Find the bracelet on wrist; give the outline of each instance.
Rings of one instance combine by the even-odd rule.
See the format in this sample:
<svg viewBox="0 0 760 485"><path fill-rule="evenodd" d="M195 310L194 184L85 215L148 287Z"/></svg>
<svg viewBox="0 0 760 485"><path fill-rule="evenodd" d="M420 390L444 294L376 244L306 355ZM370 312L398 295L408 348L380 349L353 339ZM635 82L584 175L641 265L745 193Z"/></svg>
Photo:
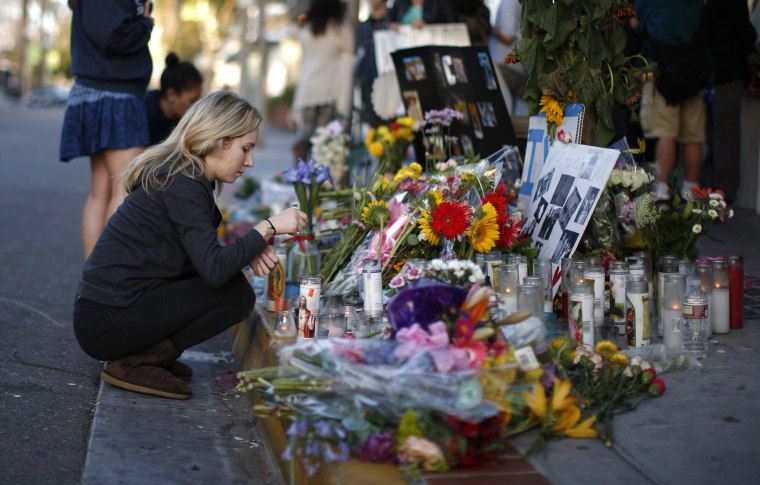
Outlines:
<svg viewBox="0 0 760 485"><path fill-rule="evenodd" d="M271 221L268 218L264 220L268 223L272 230L273 234L272 234L273 236L277 235L277 233L275 227Z"/></svg>

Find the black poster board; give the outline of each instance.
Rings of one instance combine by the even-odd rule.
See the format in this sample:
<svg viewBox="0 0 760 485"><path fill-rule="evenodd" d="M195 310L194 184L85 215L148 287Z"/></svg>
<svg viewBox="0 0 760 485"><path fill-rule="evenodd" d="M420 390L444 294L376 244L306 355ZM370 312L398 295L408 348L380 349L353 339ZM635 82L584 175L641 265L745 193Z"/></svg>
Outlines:
<svg viewBox="0 0 760 485"><path fill-rule="evenodd" d="M455 121L451 127L451 135L458 138L454 153L468 157L474 155L486 156L501 149L505 145L516 145L517 141L509 113L505 104L493 63L486 46L423 46L395 51L392 56L401 93L407 115L415 119L422 119L424 112L435 109L452 108L464 114L464 119ZM415 147L417 160L424 160L424 150L421 140L417 140Z"/></svg>

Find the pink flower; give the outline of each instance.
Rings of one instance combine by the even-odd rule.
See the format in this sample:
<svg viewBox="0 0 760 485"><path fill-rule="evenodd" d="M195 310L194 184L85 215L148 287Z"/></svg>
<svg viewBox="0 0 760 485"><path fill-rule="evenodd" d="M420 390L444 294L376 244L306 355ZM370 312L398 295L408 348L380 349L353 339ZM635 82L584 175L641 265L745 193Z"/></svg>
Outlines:
<svg viewBox="0 0 760 485"><path fill-rule="evenodd" d="M454 346L459 349L466 351L470 369L479 369L488 356L488 348L484 342L476 340L460 340L458 339L454 341Z"/></svg>
<svg viewBox="0 0 760 485"><path fill-rule="evenodd" d="M563 143L567 144L572 143L572 137L569 133L564 130L560 130L557 134L557 139Z"/></svg>

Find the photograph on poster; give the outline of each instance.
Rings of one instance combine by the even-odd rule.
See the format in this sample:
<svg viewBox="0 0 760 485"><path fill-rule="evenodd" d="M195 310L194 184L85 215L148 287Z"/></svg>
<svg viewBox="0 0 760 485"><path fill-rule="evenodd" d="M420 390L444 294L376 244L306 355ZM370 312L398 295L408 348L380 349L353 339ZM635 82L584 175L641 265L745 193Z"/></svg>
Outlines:
<svg viewBox="0 0 760 485"><path fill-rule="evenodd" d="M599 189L595 187L590 187L587 192L584 198L577 215L574 221L577 224L582 224L588 219L595 201L596 201Z"/></svg>
<svg viewBox="0 0 760 485"><path fill-rule="evenodd" d="M472 157L475 155L473 143L471 138L467 135L463 135L459 138L461 143L463 152L465 157Z"/></svg>
<svg viewBox="0 0 760 485"><path fill-rule="evenodd" d="M572 252L576 242L578 238L578 233L573 231L565 230L562 235L554 253L551 258L553 262L561 261L564 255L568 254Z"/></svg>
<svg viewBox="0 0 760 485"><path fill-rule="evenodd" d="M567 228L567 225L577 208L581 201L581 197L577 187L574 187L572 192L570 196L563 207L559 220L559 223L563 230Z"/></svg>
<svg viewBox="0 0 760 485"><path fill-rule="evenodd" d="M557 206L563 206L573 186L575 181L575 177L566 173L561 175L560 179L551 199L551 204Z"/></svg>
<svg viewBox="0 0 760 485"><path fill-rule="evenodd" d="M538 220L542 219L545 212L548 206L548 202L545 198L541 198L533 214L533 217Z"/></svg>
<svg viewBox="0 0 760 485"><path fill-rule="evenodd" d="M552 207L549 211L544 220L539 233L538 237L542 239L550 239L551 233L560 215L562 209L559 207Z"/></svg>
<svg viewBox="0 0 760 485"><path fill-rule="evenodd" d="M547 192L551 184L552 179L556 169L552 169L540 179L536 185L535 193L533 197L533 201L542 196Z"/></svg>
<svg viewBox="0 0 760 485"><path fill-rule="evenodd" d="M484 79L487 89L494 90L498 87L496 79L490 58L487 53L481 51L478 55L479 63L483 70Z"/></svg>
<svg viewBox="0 0 760 485"><path fill-rule="evenodd" d="M405 67L405 76L408 81L421 81L427 79L426 69L423 61L420 56L413 56L402 59Z"/></svg>
<svg viewBox="0 0 760 485"><path fill-rule="evenodd" d="M472 119L473 127L475 137L479 139L483 139L483 132L480 118L477 107L474 103L468 103L469 112Z"/></svg>
<svg viewBox="0 0 760 485"><path fill-rule="evenodd" d="M452 86L457 83L457 77L454 71L452 56L448 55L443 55L441 58L445 78L447 83Z"/></svg>
<svg viewBox="0 0 760 485"><path fill-rule="evenodd" d="M582 169L579 175L580 178L587 180L591 180L595 168L597 163L598 157L597 155L593 155L590 160L586 161L582 166Z"/></svg>
<svg viewBox="0 0 760 485"><path fill-rule="evenodd" d="M404 104L406 108L407 115L415 121L419 121L423 119L423 113L421 105L419 100L419 96L417 91L404 91L402 94L404 100Z"/></svg>
<svg viewBox="0 0 760 485"><path fill-rule="evenodd" d="M439 85L443 87L447 87L447 85L443 67L440 54L436 52L432 55L434 70L434 77L436 81Z"/></svg>
<svg viewBox="0 0 760 485"><path fill-rule="evenodd" d="M452 60L455 74L457 82L462 83L467 83L468 81L465 70L463 60L457 57L453 57Z"/></svg>
<svg viewBox="0 0 760 485"><path fill-rule="evenodd" d="M477 104L481 119L483 125L492 128L497 126L497 122L496 117L492 103L488 102L478 102Z"/></svg>

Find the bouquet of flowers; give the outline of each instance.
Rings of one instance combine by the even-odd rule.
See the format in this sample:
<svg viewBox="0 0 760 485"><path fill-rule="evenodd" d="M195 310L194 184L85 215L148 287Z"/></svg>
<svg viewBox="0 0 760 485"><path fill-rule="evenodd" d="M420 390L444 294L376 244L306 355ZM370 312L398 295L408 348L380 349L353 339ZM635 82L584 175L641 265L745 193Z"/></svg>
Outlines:
<svg viewBox="0 0 760 485"><path fill-rule="evenodd" d="M339 186L348 172L347 161L348 151L348 137L344 132L343 126L339 120L334 120L326 125L316 128L315 133L310 139L312 157L319 163L328 167L333 181Z"/></svg>
<svg viewBox="0 0 760 485"><path fill-rule="evenodd" d="M322 187L326 182L332 184L332 179L329 168L325 165L320 165L311 159L306 163L300 158L297 163L293 165L283 172L284 177L287 182L292 183L301 209L307 216L307 225L309 233L313 234L314 229L313 222L314 209L319 205L319 194Z"/></svg>
<svg viewBox="0 0 760 485"><path fill-rule="evenodd" d="M656 206L652 193L647 193L627 203L620 212L620 217L625 221L633 222L640 232L641 239L640 243L650 249L655 257L671 254L679 258L695 259L697 255L696 240L707 232L706 225L710 223L723 223L733 217L733 210L728 209L722 192L694 187L686 196L683 205L681 198L676 195L672 200L670 206L664 207Z"/></svg>
<svg viewBox="0 0 760 485"><path fill-rule="evenodd" d="M414 122L410 117L401 117L387 125L382 125L376 128L370 128L364 143L370 154L380 160L376 171L383 175L388 172L394 172L398 170L406 157L407 152L414 138L414 133L412 129Z"/></svg>
<svg viewBox="0 0 760 485"><path fill-rule="evenodd" d="M445 108L441 110L432 110L425 112L424 119L417 121L414 125L414 131L424 133L423 140L425 148L425 162L428 170L432 170L438 163L445 163L453 157L452 149L456 144L457 138L450 135L450 129L453 122L457 120L461 120L465 117L460 111L449 108Z"/></svg>

